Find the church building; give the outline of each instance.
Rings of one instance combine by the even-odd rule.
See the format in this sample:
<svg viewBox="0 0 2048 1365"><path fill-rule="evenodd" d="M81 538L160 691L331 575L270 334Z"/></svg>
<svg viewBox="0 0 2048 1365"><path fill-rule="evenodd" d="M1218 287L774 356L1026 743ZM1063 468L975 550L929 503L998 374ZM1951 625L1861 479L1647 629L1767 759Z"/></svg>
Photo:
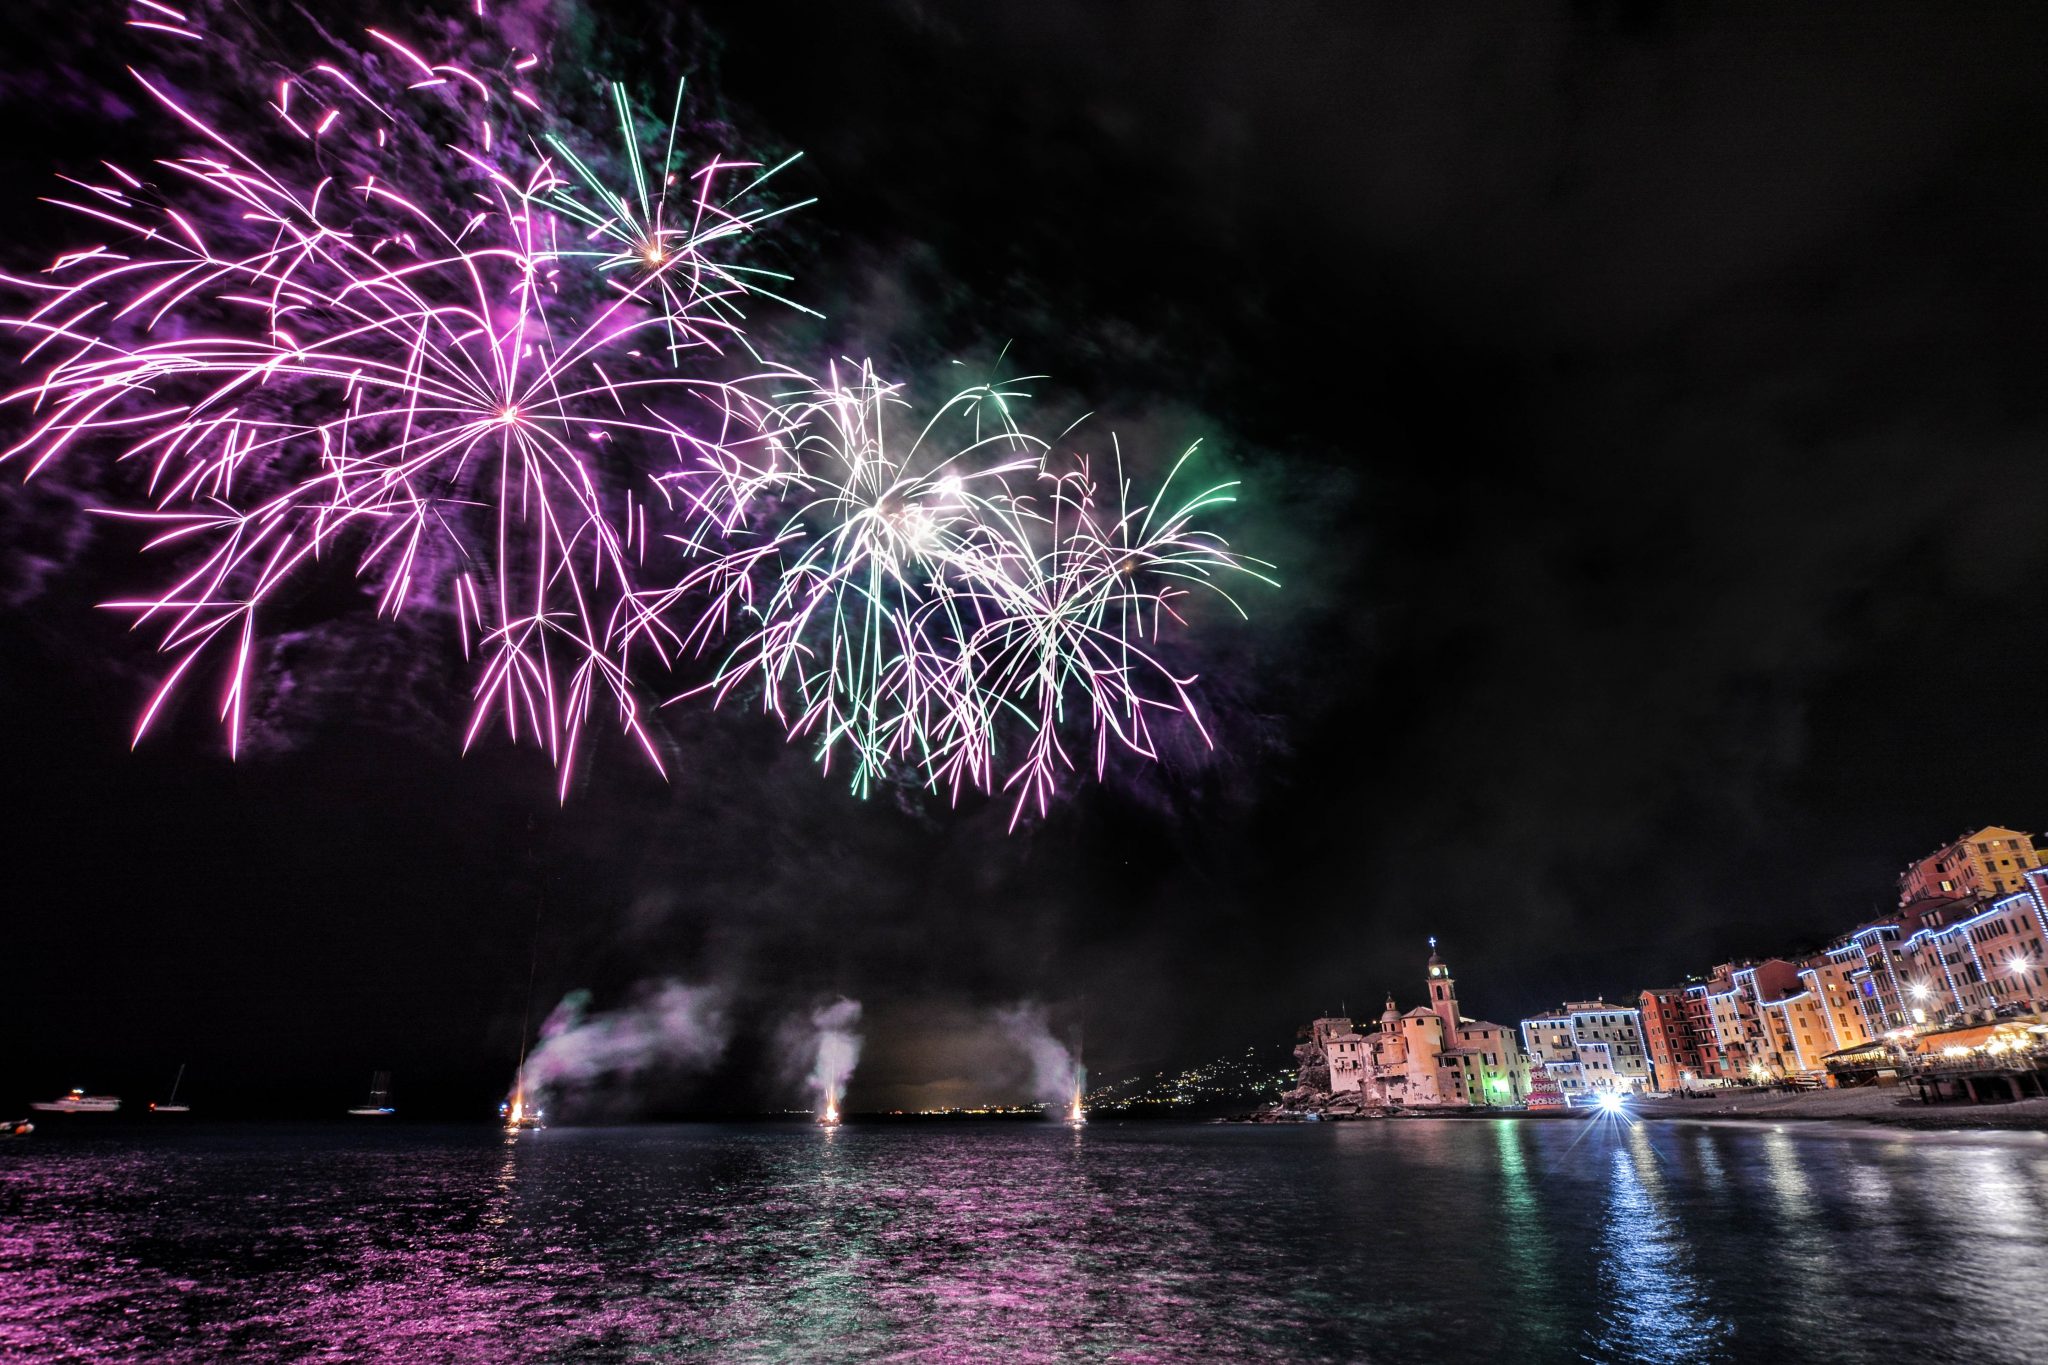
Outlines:
<svg viewBox="0 0 2048 1365"><path fill-rule="evenodd" d="M1402 1013L1390 995L1375 1032L1358 1035L1345 1026L1341 1034L1320 1027L1337 1021L1318 1021L1318 1033L1330 1057L1330 1084L1333 1093L1358 1092L1366 1103L1424 1107L1522 1104L1530 1091L1530 1073L1515 1030L1497 1024L1461 1015L1452 974L1437 952L1433 937L1426 975L1430 1003Z"/></svg>

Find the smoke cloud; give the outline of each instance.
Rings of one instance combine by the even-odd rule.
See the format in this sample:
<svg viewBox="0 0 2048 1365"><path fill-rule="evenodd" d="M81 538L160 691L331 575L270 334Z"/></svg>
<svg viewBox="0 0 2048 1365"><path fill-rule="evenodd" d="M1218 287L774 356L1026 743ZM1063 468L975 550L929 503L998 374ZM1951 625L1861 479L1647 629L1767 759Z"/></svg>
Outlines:
<svg viewBox="0 0 2048 1365"><path fill-rule="evenodd" d="M846 1088L861 1054L863 1038L857 1030L863 1009L859 1001L843 997L811 1013L807 1025L799 1025L801 1039L795 1050L795 1066L809 1068L803 1084L814 1094L819 1114L838 1114Z"/></svg>
<svg viewBox="0 0 2048 1365"><path fill-rule="evenodd" d="M1053 1037L1044 1006L1031 1002L1021 1002L1016 1005L997 1010L994 1015L995 1024L1030 1063L1032 1094L1052 1111L1064 1111L1085 1087L1085 1069L1072 1051Z"/></svg>
<svg viewBox="0 0 2048 1365"><path fill-rule="evenodd" d="M615 1010L591 1012L589 991L574 990L560 1002L543 1026L540 1042L527 1059L524 1073L528 1102L538 1110L605 1085L630 1085L654 1073L703 1072L717 1063L731 1035L723 991L715 987L693 986L673 978L642 988L639 998Z"/></svg>

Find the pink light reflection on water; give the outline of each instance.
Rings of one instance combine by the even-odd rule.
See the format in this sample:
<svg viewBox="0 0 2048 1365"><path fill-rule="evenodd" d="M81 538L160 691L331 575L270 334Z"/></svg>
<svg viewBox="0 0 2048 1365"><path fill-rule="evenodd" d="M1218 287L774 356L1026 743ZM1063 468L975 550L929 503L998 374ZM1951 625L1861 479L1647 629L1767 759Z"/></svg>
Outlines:
<svg viewBox="0 0 2048 1365"><path fill-rule="evenodd" d="M1735 1345L1790 1359L1823 1341L1837 1360L2048 1359L2048 1328L2031 1309L2048 1285L2048 1145L1846 1140L1676 1125L1580 1133L1578 1124L1398 1123L1275 1130L1097 1121L1080 1133L1056 1124L756 1125L546 1131L509 1137L480 1128L61 1128L0 1155L0 1359L475 1362L691 1360L1114 1361L1719 1358ZM1834 1311L1872 1277L1919 1286L1954 1309L1931 1356L1912 1352L1927 1320L1911 1296L1858 1298L1854 1315ZM1809 1205L1796 1246L1776 1221L1782 1199ZM1465 1276L1486 1286L1484 1310L1458 1308Z"/></svg>

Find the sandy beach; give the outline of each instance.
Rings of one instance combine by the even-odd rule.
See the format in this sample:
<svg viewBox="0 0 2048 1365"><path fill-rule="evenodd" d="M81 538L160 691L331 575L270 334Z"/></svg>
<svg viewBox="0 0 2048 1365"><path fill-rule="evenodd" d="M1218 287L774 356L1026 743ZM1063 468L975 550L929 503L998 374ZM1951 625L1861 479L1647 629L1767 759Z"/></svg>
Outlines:
<svg viewBox="0 0 2048 1365"><path fill-rule="evenodd" d="M1631 1110L1642 1119L1745 1120L1774 1121L1797 1120L1861 1121L1892 1126L1929 1129L2021 1129L2048 1130L2048 1099L2031 1099L1999 1104L1920 1104L1913 1088L1863 1088L1790 1093L1767 1091L1733 1091L1689 1099L1643 1099L1631 1102Z"/></svg>

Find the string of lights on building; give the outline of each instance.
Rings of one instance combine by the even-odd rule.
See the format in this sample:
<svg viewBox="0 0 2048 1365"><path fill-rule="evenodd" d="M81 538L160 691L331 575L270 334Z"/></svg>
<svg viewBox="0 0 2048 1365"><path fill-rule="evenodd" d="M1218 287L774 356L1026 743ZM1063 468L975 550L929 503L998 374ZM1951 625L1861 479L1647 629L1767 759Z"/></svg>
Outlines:
<svg viewBox="0 0 2048 1365"><path fill-rule="evenodd" d="M1297 1050L1297 1083L1282 1103L1314 1109L1390 1109L1487 1106L1570 1107L1652 1092L1684 1094L1734 1085L1775 1085L1798 1089L1914 1079L1926 1095L1981 1097L2019 1097L2048 1090L2048 860L2024 832L1992 825L1968 834L1913 863L1901 874L1898 912L1851 929L1806 956L1727 961L1684 983L1639 991L1631 1004L1582 999L1521 1021L1519 1033L1460 1014L1450 973L1431 939L1430 1004L1402 1013L1391 998L1372 1032L1341 1016L1315 1019Z"/></svg>

